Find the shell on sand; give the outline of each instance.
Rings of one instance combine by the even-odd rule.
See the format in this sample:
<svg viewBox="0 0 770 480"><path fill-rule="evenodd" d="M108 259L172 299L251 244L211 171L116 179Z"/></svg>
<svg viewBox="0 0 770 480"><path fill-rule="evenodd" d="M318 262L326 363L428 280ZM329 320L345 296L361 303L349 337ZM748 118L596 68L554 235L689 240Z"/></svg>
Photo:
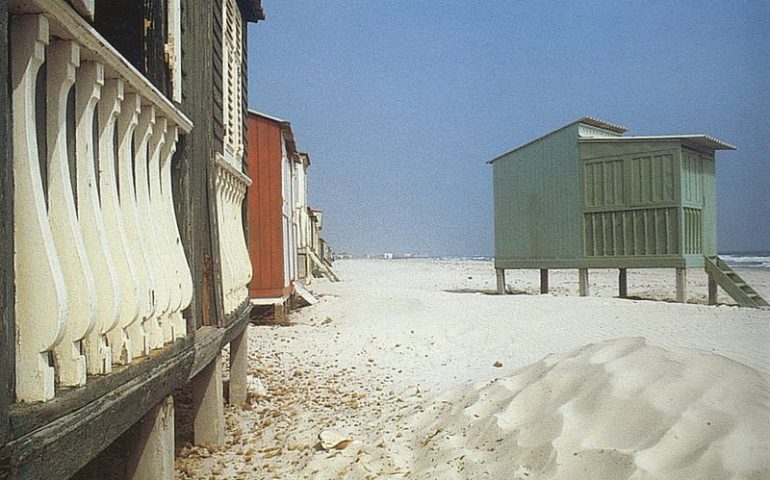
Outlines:
<svg viewBox="0 0 770 480"><path fill-rule="evenodd" d="M325 450L330 450L335 449L340 450L344 449L352 443L353 439L333 430L325 430L320 433L318 437L320 441L321 448Z"/></svg>

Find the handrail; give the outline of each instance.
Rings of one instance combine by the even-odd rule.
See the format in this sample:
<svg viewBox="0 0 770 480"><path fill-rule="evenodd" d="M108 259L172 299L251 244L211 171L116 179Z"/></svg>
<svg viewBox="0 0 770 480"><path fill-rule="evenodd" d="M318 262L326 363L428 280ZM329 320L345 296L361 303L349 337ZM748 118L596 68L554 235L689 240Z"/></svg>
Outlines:
<svg viewBox="0 0 770 480"><path fill-rule="evenodd" d="M164 116L186 133L192 130L193 125L191 121L140 72L111 45L95 28L90 25L81 17L66 3L59 0L26 0L22 2L9 2L9 10L12 15L37 13L46 15L50 23L51 32L58 37L76 39L82 48L99 57L105 68L106 75L115 78L122 78L145 98L159 109L159 113Z"/></svg>
<svg viewBox="0 0 770 480"><path fill-rule="evenodd" d="M64 2L43 0L12 3L11 36L14 160L14 239L16 247L16 320L18 344L16 359L16 400L30 403L55 397L54 385L79 388L87 383L89 375L110 374L113 364L126 364L187 334L182 312L192 300L192 277L177 229L171 186L171 163L180 131L190 131L192 123ZM45 90L45 121L36 118L37 93ZM74 119L68 115L68 100L74 89ZM38 145L39 129L45 129L46 145ZM46 163L45 175L40 169L40 159ZM46 76L37 75L45 62ZM46 81L45 89L38 88L39 81ZM20 10L37 13L19 15ZM67 135L74 128L74 140Z"/></svg>

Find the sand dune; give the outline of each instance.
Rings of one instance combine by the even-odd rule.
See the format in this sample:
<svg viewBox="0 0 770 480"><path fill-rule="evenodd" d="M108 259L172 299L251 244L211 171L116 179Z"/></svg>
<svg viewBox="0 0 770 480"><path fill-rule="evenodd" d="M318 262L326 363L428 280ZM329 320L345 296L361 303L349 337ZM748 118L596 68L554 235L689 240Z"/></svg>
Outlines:
<svg viewBox="0 0 770 480"><path fill-rule="evenodd" d="M643 338L625 338L586 346L565 355L552 355L511 375L445 395L427 410L419 427L414 461L416 474L425 478L618 479L770 478L770 413L767 383L756 371L718 355L683 349L671 351L647 345Z"/></svg>

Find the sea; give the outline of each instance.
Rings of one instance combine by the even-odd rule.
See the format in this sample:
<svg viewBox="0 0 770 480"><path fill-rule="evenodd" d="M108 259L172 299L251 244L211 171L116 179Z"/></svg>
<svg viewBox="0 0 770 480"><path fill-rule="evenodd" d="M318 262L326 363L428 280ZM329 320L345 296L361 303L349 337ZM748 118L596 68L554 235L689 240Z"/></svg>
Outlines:
<svg viewBox="0 0 770 480"><path fill-rule="evenodd" d="M730 252L720 253L719 255L726 263L732 267L745 268L755 268L759 269L770 270L770 251L755 251L753 252Z"/></svg>

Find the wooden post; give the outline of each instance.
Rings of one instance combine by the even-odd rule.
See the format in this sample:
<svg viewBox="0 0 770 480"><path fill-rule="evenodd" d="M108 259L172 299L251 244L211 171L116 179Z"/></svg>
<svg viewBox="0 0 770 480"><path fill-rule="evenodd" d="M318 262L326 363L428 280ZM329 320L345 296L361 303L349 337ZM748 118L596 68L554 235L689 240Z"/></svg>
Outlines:
<svg viewBox="0 0 770 480"><path fill-rule="evenodd" d="M676 268L676 301L682 303L686 303L687 299L686 292L686 268Z"/></svg>
<svg viewBox="0 0 770 480"><path fill-rule="evenodd" d="M579 268L579 292L580 296L587 296L590 294L589 283L589 274L587 268Z"/></svg>
<svg viewBox="0 0 770 480"><path fill-rule="evenodd" d="M230 343L230 369L229 392L228 398L230 405L241 405L246 403L247 397L248 346L248 325L241 334Z"/></svg>
<svg viewBox="0 0 770 480"><path fill-rule="evenodd" d="M14 195L13 180L13 156L11 136L11 107L10 94L11 82L7 81L0 90L0 236L3 240L0 249L0 372L4 372L0 381L0 445L6 443L9 424L7 412L9 404L13 401L15 378L15 351L14 268L13 199ZM8 23L9 19L6 0L0 3L0 75L5 79L9 79L8 34Z"/></svg>
<svg viewBox="0 0 770 480"><path fill-rule="evenodd" d="M627 281L627 268L619 268L619 298L627 298L628 294Z"/></svg>
<svg viewBox="0 0 770 480"><path fill-rule="evenodd" d="M224 445L224 415L222 377L222 363L221 354L218 354L211 363L207 366L192 380L193 408L194 423L193 440L195 445L210 444L220 446Z"/></svg>
<svg viewBox="0 0 770 480"><path fill-rule="evenodd" d="M174 475L174 405L172 397L168 396L144 415L137 426L138 434L131 439L133 444L129 448L129 456L127 468L127 478L134 480L172 479Z"/></svg>
<svg viewBox="0 0 770 480"><path fill-rule="evenodd" d="M505 269L496 269L496 282L497 294L502 295L506 294L505 281Z"/></svg>
<svg viewBox="0 0 770 480"><path fill-rule="evenodd" d="M713 275L708 274L708 305L717 305L717 298L718 294L717 283Z"/></svg>
<svg viewBox="0 0 770 480"><path fill-rule="evenodd" d="M549 290L549 288L548 269L540 269L540 293L543 294L547 294Z"/></svg>

